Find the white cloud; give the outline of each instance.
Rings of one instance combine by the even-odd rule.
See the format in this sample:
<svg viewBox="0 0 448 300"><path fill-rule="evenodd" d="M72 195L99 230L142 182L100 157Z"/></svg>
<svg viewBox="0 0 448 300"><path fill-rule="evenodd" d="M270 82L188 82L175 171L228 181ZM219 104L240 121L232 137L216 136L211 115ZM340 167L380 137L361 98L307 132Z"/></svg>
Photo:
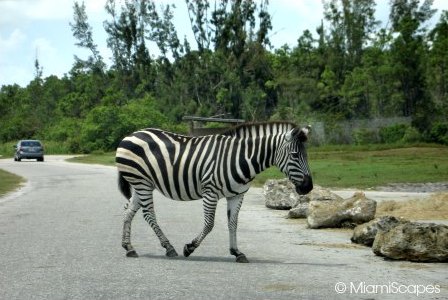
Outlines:
<svg viewBox="0 0 448 300"><path fill-rule="evenodd" d="M8 37L3 38L3 37L0 32L0 59L6 53L13 50L21 44L26 38L26 36L20 29L16 28L11 33Z"/></svg>
<svg viewBox="0 0 448 300"><path fill-rule="evenodd" d="M65 12L70 11L70 5L68 0L55 1L49 0L14 0L16 1L7 0L5 1L0 1L0 10L2 13L2 17L0 20L0 24L14 25L15 26L22 25L30 22L34 20L63 18L67 16ZM68 11L65 7L68 3Z"/></svg>
<svg viewBox="0 0 448 300"><path fill-rule="evenodd" d="M26 58L22 57L21 61L17 61L17 54L22 52L20 51L26 48L26 43L27 37L25 33L23 33L21 29L16 28L4 37L2 32L0 32L0 85L5 83L10 84L15 83L24 84L29 81L29 71L26 66Z"/></svg>
<svg viewBox="0 0 448 300"><path fill-rule="evenodd" d="M93 14L102 13L104 12L105 0L95 0L91 1L85 1L86 10L88 14Z"/></svg>
<svg viewBox="0 0 448 300"><path fill-rule="evenodd" d="M33 70L30 66L29 68L22 66L17 66L7 65L5 66L1 65L2 72L0 72L0 85L7 84L14 84L16 83L22 86L26 86L30 81L33 77Z"/></svg>
<svg viewBox="0 0 448 300"><path fill-rule="evenodd" d="M19 29L14 29L9 35L4 37L0 34L0 83L8 82L9 83L18 82L22 83L21 79L28 72L23 68L15 63L15 57L17 50L23 48L26 39L26 35Z"/></svg>
<svg viewBox="0 0 448 300"><path fill-rule="evenodd" d="M69 71L71 66L73 57L72 54L63 53L59 50L63 48L57 48L53 44L53 42L43 37L39 37L34 40L31 44L32 49L30 49L29 54L33 53L33 57L28 57L28 60L32 60L34 67L34 61L37 55L38 60L41 67L43 67L43 78L52 75L61 76Z"/></svg>
<svg viewBox="0 0 448 300"><path fill-rule="evenodd" d="M56 56L58 51L57 50L51 43L48 39L41 37L36 39L31 44L33 49L36 49L38 58L42 57L50 59L55 57Z"/></svg>
<svg viewBox="0 0 448 300"><path fill-rule="evenodd" d="M33 20L47 20L64 19L70 17L72 9L73 1L71 0L60 0L56 1L52 0L19 0L17 4L26 18Z"/></svg>
<svg viewBox="0 0 448 300"><path fill-rule="evenodd" d="M321 1L313 0L300 0L296 1L282 0L277 0L269 2L269 9L272 19L273 29L270 38L273 45L277 48L287 43L291 48L297 44L297 39L302 35L304 30L309 29L315 36L315 30L320 24L323 14L323 6Z"/></svg>

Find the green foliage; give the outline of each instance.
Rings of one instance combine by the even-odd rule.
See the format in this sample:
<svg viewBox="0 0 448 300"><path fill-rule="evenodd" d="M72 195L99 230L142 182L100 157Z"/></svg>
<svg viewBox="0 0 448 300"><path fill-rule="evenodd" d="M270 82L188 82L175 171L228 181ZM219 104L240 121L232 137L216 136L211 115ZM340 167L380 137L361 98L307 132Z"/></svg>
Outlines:
<svg viewBox="0 0 448 300"><path fill-rule="evenodd" d="M64 154L71 153L70 149L68 147L67 143L48 140L41 140L42 143L44 147L44 150L45 154ZM17 144L18 140L17 140L9 142L3 143L0 144L0 156L13 158L14 153L14 146Z"/></svg>
<svg viewBox="0 0 448 300"><path fill-rule="evenodd" d="M360 128L362 129L354 130L353 135L353 140L356 146L357 145L364 145L378 143L379 140L378 137L377 131L364 128Z"/></svg>
<svg viewBox="0 0 448 300"><path fill-rule="evenodd" d="M18 141L13 141L15 142L10 142L0 143L0 155L4 157L13 157L14 149L13 147L17 144Z"/></svg>
<svg viewBox="0 0 448 300"><path fill-rule="evenodd" d="M379 133L381 142L386 143L396 143L402 141L406 133L409 126L405 124L396 124L398 125L394 125L380 128Z"/></svg>
<svg viewBox="0 0 448 300"><path fill-rule="evenodd" d="M381 143L393 144L402 143L408 144L415 143L422 141L421 135L416 128L405 124L396 124L398 125L393 125L385 127L380 128L379 133Z"/></svg>
<svg viewBox="0 0 448 300"><path fill-rule="evenodd" d="M98 149L104 150L107 149L111 149L117 146L120 137L119 128L120 123L118 122L118 108L111 106L97 106L88 113L81 127L80 139L81 143L81 150L84 152L89 152Z"/></svg>
<svg viewBox="0 0 448 300"><path fill-rule="evenodd" d="M122 107L121 107L118 118L121 125L121 135L123 136L129 133L140 129L153 127L158 128L167 128L169 122L167 118L157 110L155 100L150 96L148 95L143 98L135 100Z"/></svg>
<svg viewBox="0 0 448 300"><path fill-rule="evenodd" d="M418 143L419 142L423 141L422 137L418 130L415 128L411 126L410 126L408 127L407 127L404 135L402 139L402 142L406 144Z"/></svg>
<svg viewBox="0 0 448 300"><path fill-rule="evenodd" d="M429 138L430 138L432 142L440 143L443 144L448 145L448 122L436 122L432 127L429 134Z"/></svg>
<svg viewBox="0 0 448 300"><path fill-rule="evenodd" d="M318 28L305 30L298 38L296 45L271 49L269 39L272 24L267 1L232 1L218 0L213 6L207 1L186 1L188 12L197 50L186 40L180 41L173 23L174 3L158 7L156 1L131 0L120 3L115 0L107 0L105 7L108 17L104 24L108 46L112 54L112 66L106 67L100 54L83 4L75 1L73 7L73 20L70 24L76 45L88 51L87 58L75 57L72 69L62 79L55 76L42 77L42 66L35 60L35 78L25 87L10 85L0 87L0 142L36 137L57 142L70 152L109 151L114 149L122 137L136 130L147 127L158 127L185 133L188 125L181 123L183 115L213 116L221 115L253 121L272 120L287 120L300 123L306 120L323 120L329 143L347 143L353 140L355 144L430 141L447 144L445 127L448 110L448 12L442 12L438 23L430 30L425 27L434 13L429 0L390 0L390 26L379 29L375 14L375 2L363 0L325 0L323 20ZM356 130L352 135L341 125L342 121L397 116L412 117L412 127L383 128L379 133L365 129ZM161 54L150 53L149 44L155 45Z"/></svg>

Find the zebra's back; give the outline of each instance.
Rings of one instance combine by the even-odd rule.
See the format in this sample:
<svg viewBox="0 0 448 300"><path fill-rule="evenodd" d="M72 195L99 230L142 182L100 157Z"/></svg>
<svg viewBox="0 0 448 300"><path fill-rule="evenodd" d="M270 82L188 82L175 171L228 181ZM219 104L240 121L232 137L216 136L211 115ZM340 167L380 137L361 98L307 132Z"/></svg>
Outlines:
<svg viewBox="0 0 448 300"><path fill-rule="evenodd" d="M116 159L118 170L131 182L145 184L150 184L166 196L176 200L194 200L202 198L205 188L220 185L216 180L217 161L225 154L223 145L229 142L233 138L222 136L189 137L155 129L146 129L134 133L122 140L117 149Z"/></svg>

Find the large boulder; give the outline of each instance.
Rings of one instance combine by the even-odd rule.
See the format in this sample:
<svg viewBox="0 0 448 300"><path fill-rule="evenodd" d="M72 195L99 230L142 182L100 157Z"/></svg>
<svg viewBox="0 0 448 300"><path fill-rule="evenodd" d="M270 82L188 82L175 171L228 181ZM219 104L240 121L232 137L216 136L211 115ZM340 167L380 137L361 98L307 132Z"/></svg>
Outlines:
<svg viewBox="0 0 448 300"><path fill-rule="evenodd" d="M311 201L309 204L307 220L308 226L313 229L320 228L349 227L353 227L357 224L368 222L374 218L376 210L376 201L366 198L365 194L361 192L356 192L353 197L344 200L334 201Z"/></svg>
<svg viewBox="0 0 448 300"><path fill-rule="evenodd" d="M312 201L333 201L342 200L343 198L327 189L322 187L318 185L314 185L314 186L313 190L309 193L308 194L299 196L299 202L304 203L308 203Z"/></svg>
<svg viewBox="0 0 448 300"><path fill-rule="evenodd" d="M308 214L308 210L309 204L308 202L298 202L296 206L290 209L288 213L288 218L306 218Z"/></svg>
<svg viewBox="0 0 448 300"><path fill-rule="evenodd" d="M265 203L266 207L273 209L286 210L290 209L295 206L298 202L300 196L295 192L295 187L287 178L279 180L267 180L263 188L263 192L265 197Z"/></svg>
<svg viewBox="0 0 448 300"><path fill-rule="evenodd" d="M297 194L295 187L287 178L278 180L273 179L267 180L263 188L263 192L265 197L265 204L267 208L283 210L292 209L290 213L289 217L299 217L306 218L308 210L308 203L311 201L325 201L342 200L342 198L329 190L315 184L312 191L306 195L301 195Z"/></svg>
<svg viewBox="0 0 448 300"><path fill-rule="evenodd" d="M372 248L373 252L377 255L383 256L391 259L402 260L406 260L420 262L448 262L448 226L440 224L428 223L407 222L396 226L387 231L382 231L378 232L374 241Z"/></svg>
<svg viewBox="0 0 448 300"><path fill-rule="evenodd" d="M306 195L299 196L297 204L290 210L288 214L288 218L306 218L308 214L308 209L310 201L339 201L343 200L343 198L334 193L329 190L315 184L312 191Z"/></svg>
<svg viewBox="0 0 448 300"><path fill-rule="evenodd" d="M360 244L367 246L372 246L373 243L376 236L379 231L387 231L396 226L404 223L409 221L403 219L392 216L383 216L366 223L358 225L354 230L351 239L351 241L355 243Z"/></svg>

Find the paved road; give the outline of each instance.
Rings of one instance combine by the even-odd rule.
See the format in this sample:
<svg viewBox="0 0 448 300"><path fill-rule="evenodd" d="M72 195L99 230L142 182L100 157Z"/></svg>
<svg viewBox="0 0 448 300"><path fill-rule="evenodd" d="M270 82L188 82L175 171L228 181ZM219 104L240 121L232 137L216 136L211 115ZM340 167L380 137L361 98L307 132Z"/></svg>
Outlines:
<svg viewBox="0 0 448 300"><path fill-rule="evenodd" d="M133 223L133 243L140 255L138 259L126 258L121 245L121 217L124 200L116 188L116 170L110 167L64 163L62 157L48 157L45 163L30 161L15 163L10 159L0 161L0 167L27 178L28 184L19 193L0 199L0 299L273 299L345 299L349 297L356 299L416 299L414 285L440 285L440 292L420 295L419 299L448 299L448 264L421 264L387 261L373 255L370 249L350 244L350 230L309 230L303 221L284 219L285 212L265 209L260 189L250 189L240 214L239 239L240 249L249 257L251 264L237 264L228 253L228 237L226 221L225 202L219 203L215 228L190 258L167 259L154 234L139 213ZM168 200L156 194L156 208L160 224L178 251L198 233L202 226L202 210L200 201L181 203ZM371 294L376 285L383 285L383 293ZM346 287L345 293L337 294L334 286L339 282L338 288ZM402 285L401 294L393 288Z"/></svg>

